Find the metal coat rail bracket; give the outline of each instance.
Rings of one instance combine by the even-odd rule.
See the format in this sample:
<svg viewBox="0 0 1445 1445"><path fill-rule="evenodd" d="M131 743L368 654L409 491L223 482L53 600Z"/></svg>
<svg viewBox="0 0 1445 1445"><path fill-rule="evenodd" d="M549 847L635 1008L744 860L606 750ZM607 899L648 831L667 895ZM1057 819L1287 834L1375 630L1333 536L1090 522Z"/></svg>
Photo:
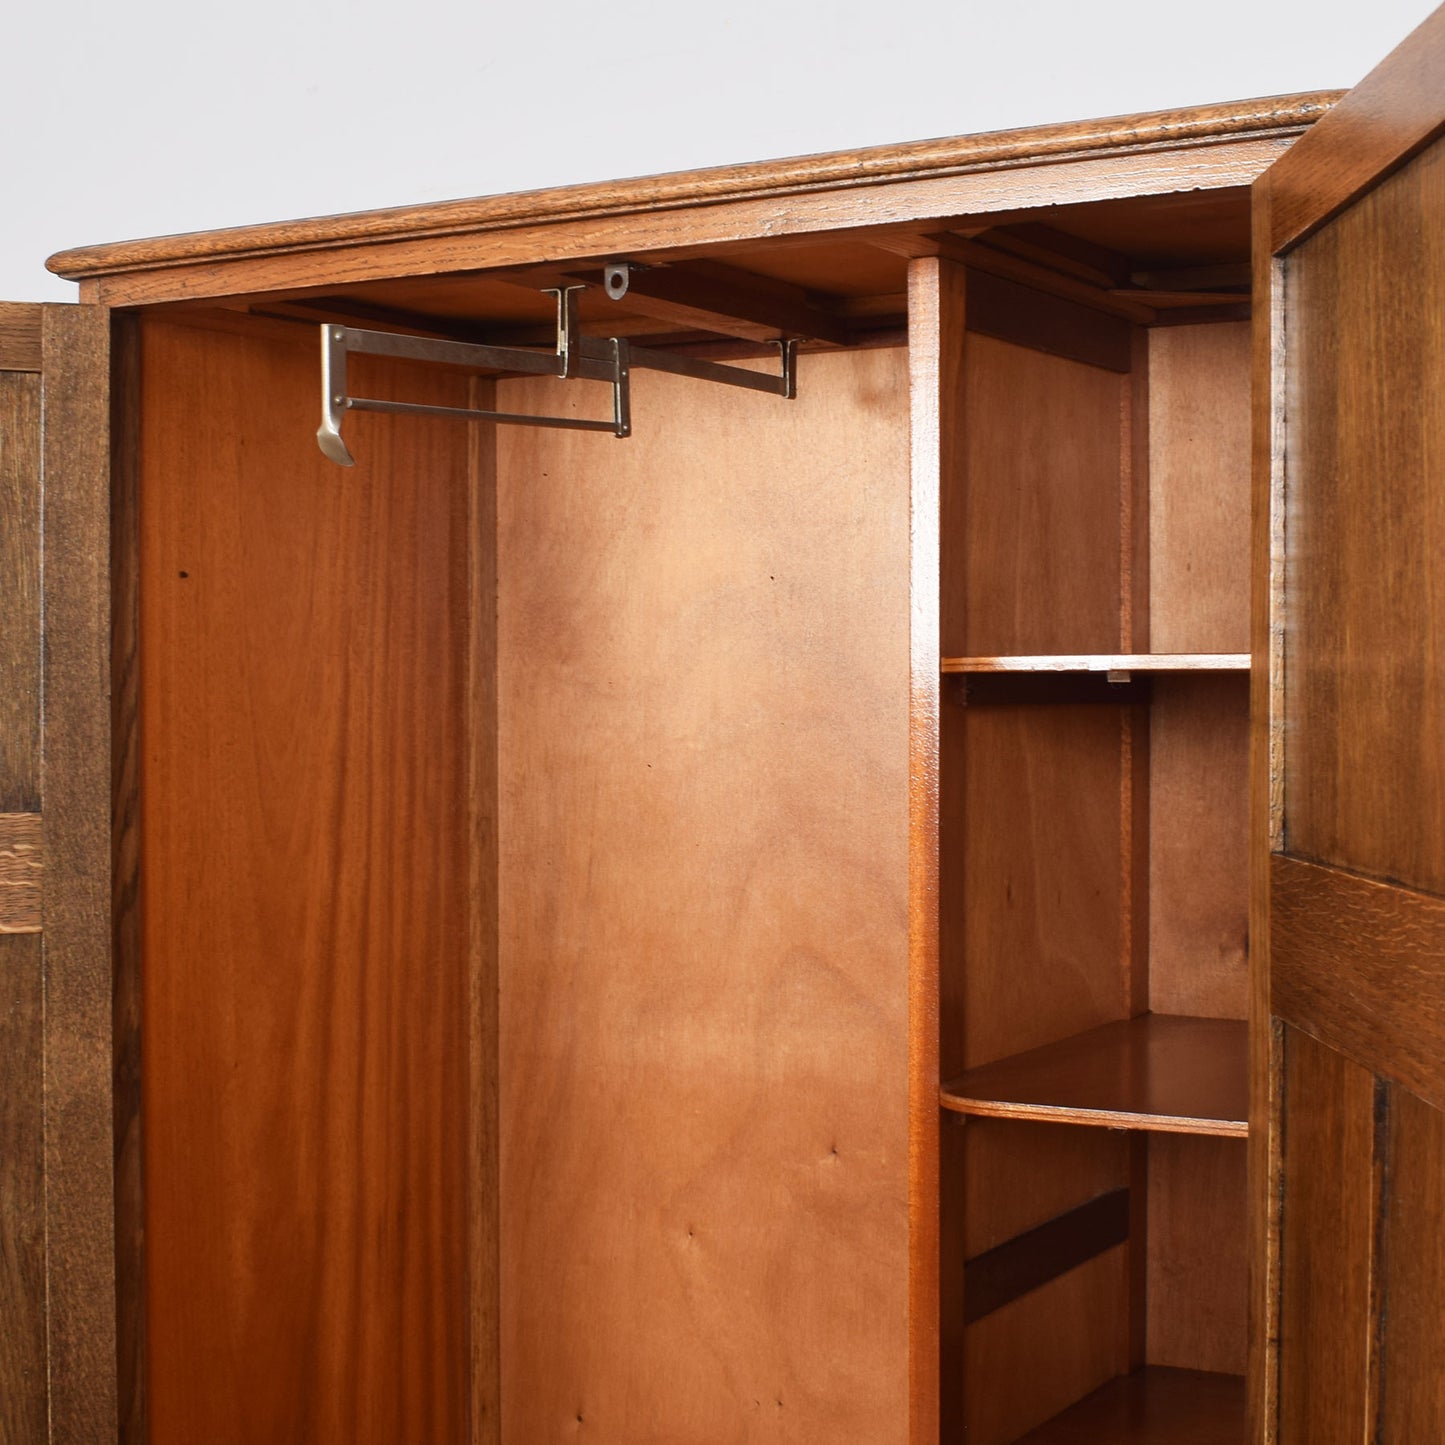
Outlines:
<svg viewBox="0 0 1445 1445"><path fill-rule="evenodd" d="M791 398L796 395L796 340L779 339L781 374L770 375L650 348L632 346L626 339L582 337L578 322L577 295L585 286L549 289L557 299L557 343L555 352L468 343L322 324L322 421L316 436L323 454L342 466L355 464L340 432L347 410L436 416L534 426L608 432L621 439L631 435L630 372L639 367ZM487 370L609 382L613 390L613 416L611 421L505 412L392 401L350 396L347 382L347 357L353 353L455 365Z"/></svg>

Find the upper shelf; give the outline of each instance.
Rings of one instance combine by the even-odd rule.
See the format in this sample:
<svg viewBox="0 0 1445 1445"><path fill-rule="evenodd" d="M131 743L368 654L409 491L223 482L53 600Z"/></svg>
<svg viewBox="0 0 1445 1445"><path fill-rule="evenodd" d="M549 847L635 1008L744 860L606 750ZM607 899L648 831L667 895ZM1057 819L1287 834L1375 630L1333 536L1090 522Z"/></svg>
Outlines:
<svg viewBox="0 0 1445 1445"><path fill-rule="evenodd" d="M1152 653L1148 654L1064 654L958 657L944 657L940 668L944 674L1165 672L1188 671L1249 671L1250 653Z"/></svg>
<svg viewBox="0 0 1445 1445"><path fill-rule="evenodd" d="M1107 1024L1049 1045L981 1066L942 1086L940 1102L947 1109L971 1115L1059 1122L1102 1127L1234 1137L1247 1135L1247 1026L1243 1021L1149 1014Z"/></svg>

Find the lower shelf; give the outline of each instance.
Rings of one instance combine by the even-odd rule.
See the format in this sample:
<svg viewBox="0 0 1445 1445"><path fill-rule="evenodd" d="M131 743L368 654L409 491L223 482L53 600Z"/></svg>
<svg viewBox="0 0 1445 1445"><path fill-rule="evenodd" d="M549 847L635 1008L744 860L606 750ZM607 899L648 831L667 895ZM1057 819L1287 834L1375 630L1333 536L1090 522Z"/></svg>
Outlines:
<svg viewBox="0 0 1445 1445"><path fill-rule="evenodd" d="M1015 1445L1242 1445L1246 1437L1246 1401L1244 1377L1239 1376L1151 1366L1111 1382L1020 1439Z"/></svg>

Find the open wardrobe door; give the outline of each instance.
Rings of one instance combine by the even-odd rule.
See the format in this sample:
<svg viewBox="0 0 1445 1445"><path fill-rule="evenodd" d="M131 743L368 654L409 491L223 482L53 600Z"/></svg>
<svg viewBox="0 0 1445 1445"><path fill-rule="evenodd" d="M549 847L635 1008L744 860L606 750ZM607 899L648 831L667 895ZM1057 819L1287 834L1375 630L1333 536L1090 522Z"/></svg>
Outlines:
<svg viewBox="0 0 1445 1445"><path fill-rule="evenodd" d="M1256 1208L1253 1439L1298 1444L1445 1439L1445 1230L1445 786L1445 208L1445 11L1437 12L1255 185L1256 308L1255 889L1255 1013L1253 1192Z"/></svg>

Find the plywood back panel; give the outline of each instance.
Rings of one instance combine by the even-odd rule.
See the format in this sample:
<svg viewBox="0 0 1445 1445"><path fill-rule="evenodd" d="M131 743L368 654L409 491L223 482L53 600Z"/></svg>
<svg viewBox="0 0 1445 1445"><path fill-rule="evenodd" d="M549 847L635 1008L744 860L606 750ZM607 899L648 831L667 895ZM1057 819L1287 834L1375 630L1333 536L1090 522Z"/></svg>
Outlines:
<svg viewBox="0 0 1445 1445"><path fill-rule="evenodd" d="M942 648L945 655L986 655L1129 650L1120 632L1124 557L1133 551L1121 534L1130 387L1129 377L971 333L967 339L965 372L967 473L961 499L944 495Z"/></svg>
<svg viewBox="0 0 1445 1445"><path fill-rule="evenodd" d="M515 429L499 435L503 1437L521 1441L592 1439L600 1445L711 1445L720 1439L885 1444L907 1437L907 1232L908 410L904 354L890 350L805 357L794 403L649 373L635 377L633 439ZM597 404L575 384L512 380L498 386L506 410Z"/></svg>
<svg viewBox="0 0 1445 1445"><path fill-rule="evenodd" d="M1149 334L1149 477L1150 646L1156 652L1249 650L1250 497L1250 327L1247 321L1154 329Z"/></svg>
<svg viewBox="0 0 1445 1445"><path fill-rule="evenodd" d="M317 362L313 345L155 323L143 326L140 488L144 1131L150 1438L154 1445L391 1445L404 1438L457 1443L466 1437L467 1383L467 576L467 434L464 427L412 418L352 417L347 424L360 465L348 472L321 459L314 442ZM468 381L453 373L357 369L357 386L464 404Z"/></svg>

